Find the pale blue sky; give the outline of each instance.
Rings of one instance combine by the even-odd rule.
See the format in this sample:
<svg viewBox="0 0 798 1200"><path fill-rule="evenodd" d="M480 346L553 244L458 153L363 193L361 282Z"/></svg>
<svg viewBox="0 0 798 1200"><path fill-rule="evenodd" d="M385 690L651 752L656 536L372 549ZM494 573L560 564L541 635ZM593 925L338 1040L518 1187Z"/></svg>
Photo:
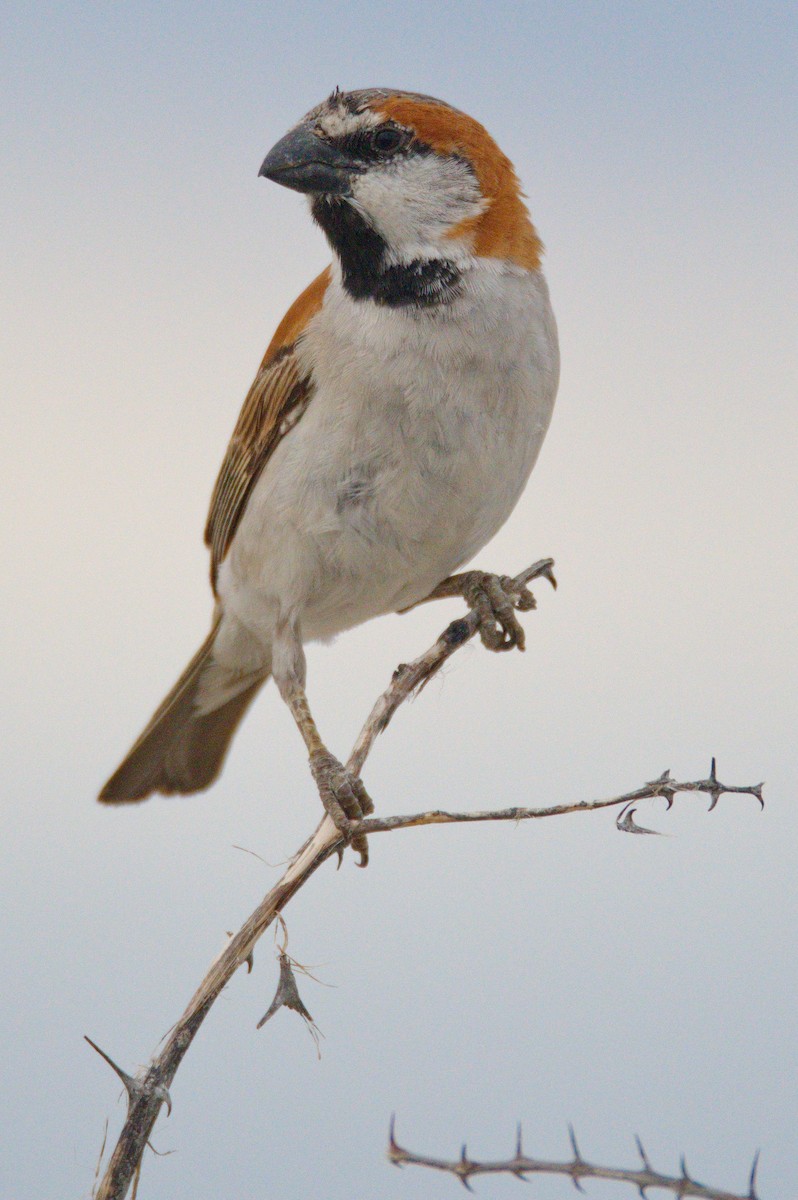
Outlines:
<svg viewBox="0 0 798 1200"><path fill-rule="evenodd" d="M337 990L307 985L303 995L325 1034L322 1062L291 1013L255 1033L277 981L270 937L214 1010L177 1077L172 1118L159 1120L153 1144L176 1154L146 1161L142 1198L369 1196L398 1200L455 1196L456 1182L387 1167L382 1156L391 1110L408 1145L432 1153L508 1154L517 1119L538 1153L565 1156L571 1119L590 1158L631 1164L635 1131L664 1170L684 1151L695 1175L738 1188L759 1145L764 1200L797 1188L798 1040L795 1016L798 546L796 536L798 14L791 4L164 4L6 5L2 18L2 437L5 717L0 1023L6 1084L0 1098L0 1194L10 1200L88 1195L106 1114L119 1126L118 1085L81 1039L86 1032L128 1069L148 1058L220 946L276 876L235 844L277 863L298 847L318 814L300 743L273 689L264 694L237 739L222 780L207 796L106 812L94 794L204 634L210 606L202 531L209 490L248 383L281 312L328 256L301 199L256 177L270 144L334 86L395 85L437 94L481 118L519 167L543 241L564 356L560 401L542 458L516 514L478 562L504 572L551 552L562 584L528 620L528 654L496 659L473 647L393 723L364 772L380 810L572 800L634 787L670 766L680 778L703 776L713 752L729 782L767 781L768 808L729 798L709 817L695 800L644 815L670 838L624 838L602 814L528 826L416 831L374 840L369 872L323 870L287 913L293 950ZM323 730L342 756L395 664L424 648L457 606L380 620L310 653L310 689ZM519 1184L484 1181L480 1195L510 1196ZM536 1195L562 1197L571 1187L539 1184Z"/></svg>

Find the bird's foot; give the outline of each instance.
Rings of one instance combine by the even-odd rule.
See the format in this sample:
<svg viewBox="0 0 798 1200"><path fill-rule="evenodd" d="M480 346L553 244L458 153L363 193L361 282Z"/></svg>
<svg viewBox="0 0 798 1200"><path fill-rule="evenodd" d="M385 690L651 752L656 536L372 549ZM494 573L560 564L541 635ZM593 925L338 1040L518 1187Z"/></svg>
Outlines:
<svg viewBox="0 0 798 1200"><path fill-rule="evenodd" d="M497 652L510 650L516 647L522 652L525 648L525 636L523 628L515 615L516 611L530 611L536 607L535 598L525 585L519 586L511 577L474 570L462 574L461 593L467 604L476 612L479 622L479 633L484 646L488 649Z"/></svg>
<svg viewBox="0 0 798 1200"><path fill-rule="evenodd" d="M374 805L361 779L345 768L341 762L326 750L319 750L310 755L310 766L324 808L345 840L360 856L359 866L364 867L368 864L368 844L365 835L353 834L353 826L374 811Z"/></svg>

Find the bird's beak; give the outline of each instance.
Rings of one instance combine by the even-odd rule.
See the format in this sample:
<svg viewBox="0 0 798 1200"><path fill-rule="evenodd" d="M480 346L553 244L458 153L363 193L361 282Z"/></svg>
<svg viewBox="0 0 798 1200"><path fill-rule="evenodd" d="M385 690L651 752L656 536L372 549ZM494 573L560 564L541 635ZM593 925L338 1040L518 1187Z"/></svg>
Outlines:
<svg viewBox="0 0 798 1200"><path fill-rule="evenodd" d="M351 175L361 173L363 169L333 145L319 137L307 126L301 125L293 129L271 149L260 168L259 175L295 190L305 193L344 195L351 192Z"/></svg>

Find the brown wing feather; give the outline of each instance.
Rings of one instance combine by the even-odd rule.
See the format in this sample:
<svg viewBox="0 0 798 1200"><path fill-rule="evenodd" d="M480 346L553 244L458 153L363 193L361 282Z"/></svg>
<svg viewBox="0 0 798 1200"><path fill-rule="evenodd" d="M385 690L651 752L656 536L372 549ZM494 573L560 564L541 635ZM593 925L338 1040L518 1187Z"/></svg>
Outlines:
<svg viewBox="0 0 798 1200"><path fill-rule="evenodd" d="M243 405L213 491L204 539L211 549L211 578L215 589L219 566L226 554L253 487L280 440L301 417L312 397L312 380L300 370L296 354L296 343L310 320L321 307L329 278L327 269L303 292L280 323Z"/></svg>

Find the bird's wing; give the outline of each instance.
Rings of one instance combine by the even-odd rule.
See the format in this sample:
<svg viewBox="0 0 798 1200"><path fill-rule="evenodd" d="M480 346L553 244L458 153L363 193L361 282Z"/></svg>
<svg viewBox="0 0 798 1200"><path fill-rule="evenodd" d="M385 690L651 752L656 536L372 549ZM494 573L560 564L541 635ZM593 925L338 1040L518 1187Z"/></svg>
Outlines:
<svg viewBox="0 0 798 1200"><path fill-rule="evenodd" d="M300 367L296 351L297 344L308 323L321 307L330 276L326 269L295 301L278 327L244 403L213 490L204 538L211 551L211 578L215 589L219 567L227 552L252 490L266 464L280 441L302 416L312 398L313 384L309 374Z"/></svg>

